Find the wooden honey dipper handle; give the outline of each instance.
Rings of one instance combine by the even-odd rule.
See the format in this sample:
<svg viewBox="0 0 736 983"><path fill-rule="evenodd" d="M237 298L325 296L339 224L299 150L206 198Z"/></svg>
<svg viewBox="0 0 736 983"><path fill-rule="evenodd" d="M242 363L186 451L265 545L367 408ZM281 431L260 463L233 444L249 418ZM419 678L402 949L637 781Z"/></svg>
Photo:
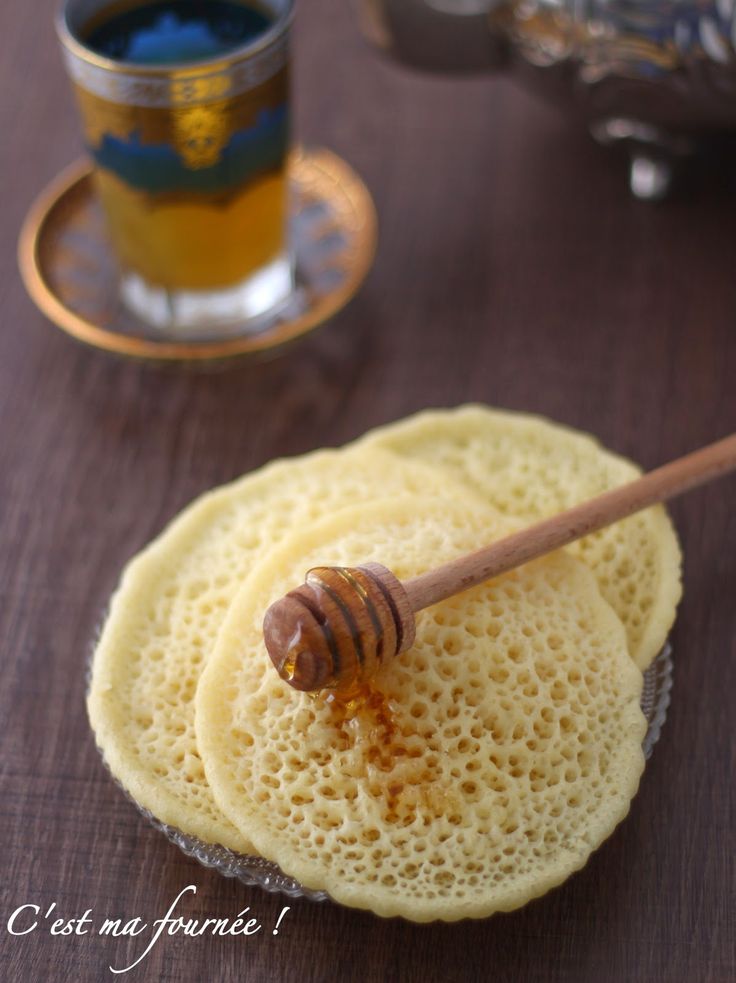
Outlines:
<svg viewBox="0 0 736 983"><path fill-rule="evenodd" d="M573 542L650 506L667 500L736 469L736 433L724 439L669 463L632 482L620 486L474 552L458 558L404 583L411 606L415 612Z"/></svg>
<svg viewBox="0 0 736 983"><path fill-rule="evenodd" d="M652 505L667 500L736 469L736 433L659 468L634 481L608 491L588 501L403 583L378 563L355 568L319 568L309 572L306 583L269 607L264 622L265 644L280 676L300 691L324 688L348 689L359 680L371 675L379 665L410 646L414 637L414 613L588 535Z"/></svg>

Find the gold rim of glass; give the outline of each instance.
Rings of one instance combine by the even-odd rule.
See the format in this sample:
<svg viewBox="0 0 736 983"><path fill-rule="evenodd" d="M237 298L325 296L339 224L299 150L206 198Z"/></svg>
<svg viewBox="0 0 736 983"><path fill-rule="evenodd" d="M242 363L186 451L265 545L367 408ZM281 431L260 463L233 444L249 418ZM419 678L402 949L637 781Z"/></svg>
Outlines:
<svg viewBox="0 0 736 983"><path fill-rule="evenodd" d="M264 51L284 35L292 24L294 13L294 0L287 0L286 8L263 34L231 51L225 56L193 62L189 61L160 65L142 65L122 60L111 59L95 52L87 46L74 34L67 21L69 3L65 2L57 12L55 22L57 35L62 46L74 56L90 65L113 73L144 77L167 78L173 76L196 76L214 74L225 71L235 63Z"/></svg>

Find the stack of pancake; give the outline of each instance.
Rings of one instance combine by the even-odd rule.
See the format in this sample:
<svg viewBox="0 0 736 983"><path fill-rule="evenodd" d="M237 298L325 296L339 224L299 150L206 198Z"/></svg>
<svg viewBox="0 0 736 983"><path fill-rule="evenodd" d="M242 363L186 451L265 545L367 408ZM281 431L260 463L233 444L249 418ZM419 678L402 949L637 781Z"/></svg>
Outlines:
<svg viewBox="0 0 736 983"><path fill-rule="evenodd" d="M651 508L574 545L419 613L415 645L382 667L364 698L345 703L329 694L299 694L277 676L263 645L262 618L268 605L299 583L311 566L379 561L405 579L637 476L640 470L584 435L537 418L472 406L424 413L376 431L344 449L276 462L196 501L125 569L94 656L88 705L95 736L111 771L138 803L165 824L238 853L262 855L309 888L324 890L341 903L420 921L483 916L519 906L559 883L582 864L627 813L643 768L642 741L647 726L639 706L643 673L664 644L681 593L678 543L663 507Z"/></svg>

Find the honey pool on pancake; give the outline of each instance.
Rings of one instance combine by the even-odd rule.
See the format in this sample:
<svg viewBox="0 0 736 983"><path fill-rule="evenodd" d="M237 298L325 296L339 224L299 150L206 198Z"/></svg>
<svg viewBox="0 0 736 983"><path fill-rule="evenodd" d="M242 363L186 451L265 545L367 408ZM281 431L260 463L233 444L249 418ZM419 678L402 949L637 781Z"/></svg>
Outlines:
<svg viewBox="0 0 736 983"><path fill-rule="evenodd" d="M374 769L382 778L381 787L387 811L386 821L407 825L413 821L417 808L439 815L444 815L458 807L457 798L436 784L440 774L434 761L421 748L407 746L399 721L400 707L373 680L353 679L346 686L330 690L325 694L308 694L313 700L322 702L330 709L330 722L337 732L342 748L361 746L366 747L365 758L367 769ZM386 780L396 769L397 765L401 766L400 779Z"/></svg>

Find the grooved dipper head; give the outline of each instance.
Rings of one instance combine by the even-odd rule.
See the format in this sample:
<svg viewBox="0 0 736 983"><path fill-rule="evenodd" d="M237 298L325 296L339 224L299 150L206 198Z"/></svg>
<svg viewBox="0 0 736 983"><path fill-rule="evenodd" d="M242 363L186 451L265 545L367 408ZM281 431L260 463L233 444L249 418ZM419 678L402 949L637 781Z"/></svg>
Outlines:
<svg viewBox="0 0 736 983"><path fill-rule="evenodd" d="M414 616L402 585L392 573L377 563L355 568L321 567L310 570L304 584L270 606L264 618L264 640L270 657L281 678L300 691L313 691L325 688L346 690L373 675L383 663L412 644L415 636Z"/></svg>

